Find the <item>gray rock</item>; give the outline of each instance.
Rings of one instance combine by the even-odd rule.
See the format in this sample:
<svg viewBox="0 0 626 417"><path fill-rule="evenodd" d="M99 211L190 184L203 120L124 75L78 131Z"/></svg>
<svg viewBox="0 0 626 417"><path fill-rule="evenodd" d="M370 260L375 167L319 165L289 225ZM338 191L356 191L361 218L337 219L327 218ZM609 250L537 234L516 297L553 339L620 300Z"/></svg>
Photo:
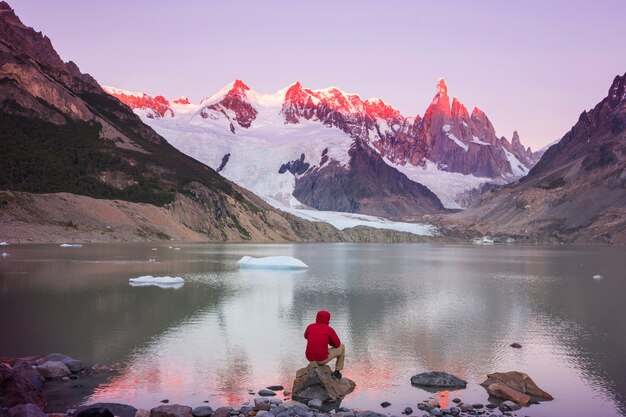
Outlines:
<svg viewBox="0 0 626 417"><path fill-rule="evenodd" d="M411 407L407 407L405 408L403 413L406 415L411 415L413 413L413 409Z"/></svg>
<svg viewBox="0 0 626 417"><path fill-rule="evenodd" d="M472 406L474 409L480 409L484 408L484 405L480 403L476 403L472 404Z"/></svg>
<svg viewBox="0 0 626 417"><path fill-rule="evenodd" d="M271 405L268 401L267 403L259 403L255 405L255 410L260 411L268 411L271 409Z"/></svg>
<svg viewBox="0 0 626 417"><path fill-rule="evenodd" d="M226 417L230 416L230 412L233 411L233 408L229 407L220 407L214 411L211 417Z"/></svg>
<svg viewBox="0 0 626 417"><path fill-rule="evenodd" d="M287 411L287 410L288 409L281 405L278 405L270 410L270 411L274 416L278 416L278 415Z"/></svg>
<svg viewBox="0 0 626 417"><path fill-rule="evenodd" d="M258 398L254 398L254 404L255 406L261 404L269 404L270 400L267 398L260 398L256 397Z"/></svg>
<svg viewBox="0 0 626 417"><path fill-rule="evenodd" d="M213 414L213 410L212 407L208 406L201 406L194 408L192 411L192 416L195 417L209 417Z"/></svg>
<svg viewBox="0 0 626 417"><path fill-rule="evenodd" d="M77 409L75 414L80 413L80 412L89 408L105 408L109 410L114 416L123 417L135 417L139 411L136 408L129 405L117 403L96 403L91 405L82 406Z"/></svg>
<svg viewBox="0 0 626 417"><path fill-rule="evenodd" d="M266 389L261 389L263 390L258 391L258 395L265 396L275 396L276 394L274 391Z"/></svg>
<svg viewBox="0 0 626 417"><path fill-rule="evenodd" d="M287 390L284 390L283 393L286 397L287 396L291 395L291 391Z"/></svg>
<svg viewBox="0 0 626 417"><path fill-rule="evenodd" d="M149 417L150 415L150 410L141 408L139 409L137 409L137 411L135 415L135 417Z"/></svg>
<svg viewBox="0 0 626 417"><path fill-rule="evenodd" d="M387 417L386 415L378 413L368 410L364 411L360 411L356 413L356 417Z"/></svg>
<svg viewBox="0 0 626 417"><path fill-rule="evenodd" d="M79 360L78 360L70 358L60 361L65 364L70 371L70 372L75 373L80 371L84 369L84 367L83 363Z"/></svg>
<svg viewBox="0 0 626 417"><path fill-rule="evenodd" d="M430 410L430 414L436 416L443 416L443 412L439 409L438 408L434 408Z"/></svg>
<svg viewBox="0 0 626 417"><path fill-rule="evenodd" d="M460 414L461 410L457 407L451 407L450 409L450 413L453 415L457 415Z"/></svg>
<svg viewBox="0 0 626 417"><path fill-rule="evenodd" d="M467 382L450 374L443 372L436 371L434 372L428 372L415 375L411 378L411 383L412 385L442 388L457 387L466 387Z"/></svg>
<svg viewBox="0 0 626 417"><path fill-rule="evenodd" d="M390 403L386 401L382 402L380 405L382 406L380 407L386 408L392 405L390 404L392 403Z"/></svg>
<svg viewBox="0 0 626 417"><path fill-rule="evenodd" d="M270 404L278 406L279 405L283 402L283 400L278 398L271 398L269 402Z"/></svg>
<svg viewBox="0 0 626 417"><path fill-rule="evenodd" d="M284 390L284 387L281 385L273 385L266 387L269 390L276 391L280 391Z"/></svg>
<svg viewBox="0 0 626 417"><path fill-rule="evenodd" d="M191 407L177 404L170 404L166 405L163 405L150 409L150 417L192 417L192 411Z"/></svg>
<svg viewBox="0 0 626 417"><path fill-rule="evenodd" d="M58 353L52 353L36 360L35 363L36 365L40 365L48 361L51 361L62 362L65 360L72 360L74 359L66 355Z"/></svg>
<svg viewBox="0 0 626 417"><path fill-rule="evenodd" d="M322 409L323 404L322 400L318 399L312 399L307 402L308 407L319 410Z"/></svg>
<svg viewBox="0 0 626 417"><path fill-rule="evenodd" d="M249 412L254 410L254 407L248 405L244 405L239 409L239 413L244 414L250 413Z"/></svg>
<svg viewBox="0 0 626 417"><path fill-rule="evenodd" d="M512 401L508 400L503 402L500 405L505 407L509 410L506 411L516 411L522 408L517 404Z"/></svg>
<svg viewBox="0 0 626 417"><path fill-rule="evenodd" d="M53 379L60 378L65 376L69 376L70 372L66 365L62 362L58 361L47 361L36 367L37 372L39 372L44 378L49 379Z"/></svg>
<svg viewBox="0 0 626 417"><path fill-rule="evenodd" d="M294 411L295 415L306 417L308 417L310 413L309 412L308 408L302 405L296 405L291 409Z"/></svg>

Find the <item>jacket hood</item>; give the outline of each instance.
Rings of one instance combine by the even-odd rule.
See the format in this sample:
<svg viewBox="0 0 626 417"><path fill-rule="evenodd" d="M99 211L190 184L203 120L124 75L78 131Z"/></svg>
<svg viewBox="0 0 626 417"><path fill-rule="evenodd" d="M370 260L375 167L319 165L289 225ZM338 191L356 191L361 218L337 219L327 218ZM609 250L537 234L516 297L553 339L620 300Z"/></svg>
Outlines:
<svg viewBox="0 0 626 417"><path fill-rule="evenodd" d="M329 324L330 318L330 313L327 311L322 310L318 311L316 318L316 323Z"/></svg>

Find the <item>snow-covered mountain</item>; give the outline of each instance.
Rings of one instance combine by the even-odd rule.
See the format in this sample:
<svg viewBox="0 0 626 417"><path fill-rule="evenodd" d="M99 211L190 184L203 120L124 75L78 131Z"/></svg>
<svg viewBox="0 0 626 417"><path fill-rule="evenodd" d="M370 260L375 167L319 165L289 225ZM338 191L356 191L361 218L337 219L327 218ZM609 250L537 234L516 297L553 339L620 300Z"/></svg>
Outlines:
<svg viewBox="0 0 626 417"><path fill-rule="evenodd" d="M297 83L273 94L258 94L238 79L198 104L193 104L185 97L170 101L161 96L152 96L104 86L106 91L128 105L149 125L181 151L211 166L227 178L254 192L278 207L302 207L394 217L405 217L440 212L444 208L459 208L468 201L467 192L486 183L505 183L526 174L535 162L535 153L523 147L515 131L511 143L504 137L498 138L487 116L476 107L470 115L463 104L455 98L450 105L445 82L440 79L435 97L423 117L406 117L381 99L362 100L358 95L345 93L336 87L313 91Z"/></svg>

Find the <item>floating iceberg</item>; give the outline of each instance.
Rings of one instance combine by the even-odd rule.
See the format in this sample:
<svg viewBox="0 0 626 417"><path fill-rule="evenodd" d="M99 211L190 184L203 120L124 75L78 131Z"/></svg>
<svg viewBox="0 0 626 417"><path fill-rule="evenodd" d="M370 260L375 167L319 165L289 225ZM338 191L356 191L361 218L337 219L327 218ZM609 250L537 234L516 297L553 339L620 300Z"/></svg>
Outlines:
<svg viewBox="0 0 626 417"><path fill-rule="evenodd" d="M600 280L604 278L605 277L599 274L597 274L593 276L593 279L598 280Z"/></svg>
<svg viewBox="0 0 626 417"><path fill-rule="evenodd" d="M176 289L181 288L184 284L184 279L180 277L169 277L171 276L156 277L149 275L129 279L129 284L132 286L157 286L161 288L171 288Z"/></svg>
<svg viewBox="0 0 626 417"><path fill-rule="evenodd" d="M5 257L9 256L9 254L5 252L3 252L0 256Z"/></svg>
<svg viewBox="0 0 626 417"><path fill-rule="evenodd" d="M64 244L60 244L60 247L82 247L82 244L74 244L62 243Z"/></svg>
<svg viewBox="0 0 626 417"><path fill-rule="evenodd" d="M0 242L0 246L6 246L10 245L5 241L1 241L3 242Z"/></svg>
<svg viewBox="0 0 626 417"><path fill-rule="evenodd" d="M240 268L278 269L303 269L309 267L305 263L298 259L290 256L272 256L259 258L255 258L250 256L244 256L237 262Z"/></svg>

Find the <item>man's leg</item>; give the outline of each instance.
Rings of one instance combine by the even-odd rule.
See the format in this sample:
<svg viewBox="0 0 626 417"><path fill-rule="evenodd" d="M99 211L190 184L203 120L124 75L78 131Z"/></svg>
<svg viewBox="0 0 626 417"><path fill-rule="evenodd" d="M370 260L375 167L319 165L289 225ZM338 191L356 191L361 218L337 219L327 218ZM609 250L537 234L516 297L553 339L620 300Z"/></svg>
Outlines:
<svg viewBox="0 0 626 417"><path fill-rule="evenodd" d="M344 369L345 353L345 347L342 343L338 348L331 348L328 353L328 357L324 364L330 362L331 360L336 358L335 370L340 371Z"/></svg>

